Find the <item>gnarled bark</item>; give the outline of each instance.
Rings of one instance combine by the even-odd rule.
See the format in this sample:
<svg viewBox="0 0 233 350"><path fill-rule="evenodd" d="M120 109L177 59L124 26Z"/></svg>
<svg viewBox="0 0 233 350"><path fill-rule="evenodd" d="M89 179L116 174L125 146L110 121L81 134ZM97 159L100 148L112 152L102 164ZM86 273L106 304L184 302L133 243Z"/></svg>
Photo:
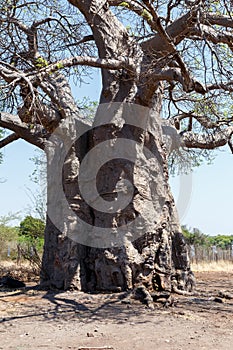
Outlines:
<svg viewBox="0 0 233 350"><path fill-rule="evenodd" d="M76 215L98 231L91 231L83 225L84 232L72 231L69 215L62 212L63 206L56 206L59 201L55 187L54 171L49 171L48 186L48 205L52 208L47 210L49 216L55 209L57 218L61 219L61 230L57 228L48 218L45 235L46 239L41 278L43 284L61 289L73 287L87 291L106 291L113 292L129 290L135 290L141 294L149 305L153 300L148 296L156 294L157 298L160 293L165 291L169 294L173 291L181 293L185 293L193 287L193 277L190 267L187 248L181 230L174 202L168 182L167 153L164 141L160 116L162 91L159 86L153 112L148 114L149 109L129 104L120 103L100 105L91 130L86 131L67 151L62 173L64 193L71 209ZM123 159L119 149L119 158L114 157L108 162L104 161L98 172L89 181L88 170L86 176L86 188L92 188L95 181L100 197L110 203L105 212L97 209L93 198L92 207L85 202L80 191L80 166L86 153L96 149L96 155L103 156L101 147L104 142L114 145L118 140L128 147L126 154L136 154L134 163L128 159ZM122 190L118 183L128 180L132 185L132 197L127 206L116 212L111 212L112 201L117 200ZM49 147L48 152L48 164L53 165L54 154ZM129 120L137 117L139 126ZM108 118L103 122L103 112ZM122 227L125 227L123 236L121 231ZM128 108L133 113L126 113ZM135 220L141 216L140 221Z"/></svg>

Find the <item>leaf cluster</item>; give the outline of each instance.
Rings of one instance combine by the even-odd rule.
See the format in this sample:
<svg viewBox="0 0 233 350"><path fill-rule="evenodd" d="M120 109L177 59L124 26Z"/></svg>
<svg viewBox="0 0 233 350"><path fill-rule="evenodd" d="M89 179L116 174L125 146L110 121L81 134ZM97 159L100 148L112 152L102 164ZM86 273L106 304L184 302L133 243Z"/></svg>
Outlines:
<svg viewBox="0 0 233 350"><path fill-rule="evenodd" d="M214 236L210 236L201 232L200 230L196 228L192 229L187 228L187 226L182 226L182 231L186 241L188 245L190 245L208 247L214 246L219 247L223 249L231 248L231 247L233 243L233 235L221 235L221 234Z"/></svg>
<svg viewBox="0 0 233 350"><path fill-rule="evenodd" d="M45 224L41 219L35 218L31 216L26 216L26 218L22 221L21 222L19 228L19 234L22 236L27 237L30 239L32 239L43 238L45 226Z"/></svg>

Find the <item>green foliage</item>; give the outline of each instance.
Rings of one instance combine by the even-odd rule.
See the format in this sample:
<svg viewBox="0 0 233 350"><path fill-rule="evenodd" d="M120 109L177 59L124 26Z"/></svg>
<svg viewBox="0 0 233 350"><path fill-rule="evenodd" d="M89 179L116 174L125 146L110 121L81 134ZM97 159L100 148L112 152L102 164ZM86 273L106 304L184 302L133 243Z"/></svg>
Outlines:
<svg viewBox="0 0 233 350"><path fill-rule="evenodd" d="M233 235L225 235L209 236L205 234L203 234L200 230L195 228L191 230L186 227L187 226L182 226L182 231L186 241L188 245L201 246L210 247L214 245L223 249L225 249L230 248L233 243Z"/></svg>
<svg viewBox="0 0 233 350"><path fill-rule="evenodd" d="M148 21L152 21L153 18L151 14L145 9L144 8L141 14L141 15L144 19Z"/></svg>
<svg viewBox="0 0 233 350"><path fill-rule="evenodd" d="M41 219L35 218L31 216L26 216L24 220L20 223L18 241L20 251L23 258L30 261L30 262L38 267L40 267L41 262L40 255L42 253L44 244L44 240L43 236L44 236L45 223Z"/></svg>
<svg viewBox="0 0 233 350"><path fill-rule="evenodd" d="M81 100L78 100L77 103L82 113L82 114L86 120L90 120L91 121L93 120L98 106L98 102L96 101L92 101L89 97L85 97Z"/></svg>
<svg viewBox="0 0 233 350"><path fill-rule="evenodd" d="M48 66L48 64L49 64L47 60L41 57L39 57L36 59L36 63L35 64L37 68L42 68Z"/></svg>
<svg viewBox="0 0 233 350"><path fill-rule="evenodd" d="M128 3L126 2L122 2L118 5L120 6L128 8L130 7Z"/></svg>
<svg viewBox="0 0 233 350"><path fill-rule="evenodd" d="M195 228L191 231L186 226L182 226L182 228L183 234L188 245L197 245L208 246L209 244L208 240L208 236L202 233L199 229Z"/></svg>
<svg viewBox="0 0 233 350"><path fill-rule="evenodd" d="M15 227L9 226L9 223L17 218L18 218L17 214L9 214L6 216L0 217L0 255L1 259L5 259L9 258L14 259L19 258L20 256L34 264L38 267L40 263L40 256L43 250L44 241L43 234L45 226L44 222L42 220L28 216L20 223L20 227Z"/></svg>
<svg viewBox="0 0 233 350"><path fill-rule="evenodd" d="M27 255L31 255L30 254L33 250L38 252L41 253L42 253L44 244L44 239L41 237L33 238L35 237L19 235L17 241L20 246L20 248L27 252Z"/></svg>
<svg viewBox="0 0 233 350"><path fill-rule="evenodd" d="M211 245L215 245L222 248L222 249L226 249L230 247L233 243L233 235L220 235L219 233L219 235L211 237L209 237L209 242L210 240Z"/></svg>
<svg viewBox="0 0 233 350"><path fill-rule="evenodd" d="M47 163L46 158L44 152L38 149L36 149L35 152L35 156L29 159L34 163L35 167L35 168L30 176L30 180L36 184L41 185L41 182L46 183L46 175Z"/></svg>
<svg viewBox="0 0 233 350"><path fill-rule="evenodd" d="M211 151L203 149L198 150L194 149L185 149L181 147L180 149L176 150L173 151L169 156L168 161L169 171L172 176L183 174L189 174L194 168L199 167L203 164L207 164L208 165L212 164L216 156L216 151L209 152Z"/></svg>
<svg viewBox="0 0 233 350"><path fill-rule="evenodd" d="M18 228L14 227L12 227L5 225L1 223L0 224L0 242L1 248L5 243L3 242L11 242L17 240L18 236L18 232L19 232Z"/></svg>
<svg viewBox="0 0 233 350"><path fill-rule="evenodd" d="M34 182L37 186L36 190L27 189L28 195L32 203L28 206L28 213L33 214L38 217L43 221L45 221L46 215L46 204L47 182L47 161L44 153L40 150L36 149L34 157L29 159L34 162L34 169L31 175L29 176L30 180Z"/></svg>
<svg viewBox="0 0 233 350"><path fill-rule="evenodd" d="M64 68L64 65L62 63L58 63L57 62L56 67L58 70Z"/></svg>
<svg viewBox="0 0 233 350"><path fill-rule="evenodd" d="M20 224L19 231L21 236L25 236L31 239L43 238L44 231L45 227L45 224L41 219L35 218L31 216L27 216Z"/></svg>
<svg viewBox="0 0 233 350"><path fill-rule="evenodd" d="M21 219L20 218L19 212L14 213L10 212L6 215L0 216L0 225L7 226L13 221Z"/></svg>
<svg viewBox="0 0 233 350"><path fill-rule="evenodd" d="M0 223L0 256L2 259L6 259L8 256L8 250L9 248L14 251L16 251L17 242L18 236L18 228L5 225L2 223Z"/></svg>

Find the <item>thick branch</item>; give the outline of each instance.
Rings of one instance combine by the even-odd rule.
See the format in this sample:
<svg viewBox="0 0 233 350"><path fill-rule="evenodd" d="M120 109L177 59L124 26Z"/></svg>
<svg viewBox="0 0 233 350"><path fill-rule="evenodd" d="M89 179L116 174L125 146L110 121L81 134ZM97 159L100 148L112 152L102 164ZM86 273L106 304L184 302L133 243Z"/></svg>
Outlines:
<svg viewBox="0 0 233 350"><path fill-rule="evenodd" d="M209 24L214 25L218 25L227 28L233 28L233 18L225 15L218 15L214 13L207 13L203 16L204 18L203 23L208 25Z"/></svg>
<svg viewBox="0 0 233 350"><path fill-rule="evenodd" d="M100 59L104 60L108 59L107 65L102 61L103 64L94 65L105 69L102 70L102 90L100 102L121 101L125 99L126 95L124 91L128 90L128 94L127 101L133 98L136 88L134 76L137 69L137 75L140 70L139 63L143 54L136 40L130 36L125 27L109 9L107 0L89 0L83 1L73 0L69 0L69 2L79 9L85 17L87 22L90 26L98 51ZM128 72L116 72L121 68L125 68ZM116 60L113 65L108 63L111 59ZM132 65L130 61L131 60L135 63Z"/></svg>
<svg viewBox="0 0 233 350"><path fill-rule="evenodd" d="M166 32L176 45L183 39L185 38L190 31L196 18L197 13L196 10L195 11L191 11L184 15L179 18L166 28ZM169 53L170 52L170 48L164 40L160 35L161 34L156 34L154 37L141 44L142 48L144 52L148 52L152 55L153 51L156 56L162 56Z"/></svg>
<svg viewBox="0 0 233 350"><path fill-rule="evenodd" d="M228 145L230 149L232 154L233 154L233 144L230 139L228 142Z"/></svg>
<svg viewBox="0 0 233 350"><path fill-rule="evenodd" d="M2 127L10 130L14 132L18 135L18 137L23 139L32 144L42 149L44 149L45 145L45 141L48 136L49 136L43 128L42 126L38 125L37 125L32 128L30 128L27 124L22 122L19 117L8 113L4 112L0 113L0 127Z"/></svg>
<svg viewBox="0 0 233 350"><path fill-rule="evenodd" d="M35 101L34 87L33 86L30 79L27 76L24 72L18 70L6 63L2 61L0 61L0 77L2 77L9 85L7 86L12 86L21 85L22 87L22 83L26 84L28 87L31 94L31 105L29 108L30 111Z"/></svg>
<svg viewBox="0 0 233 350"><path fill-rule="evenodd" d="M80 116L80 112L76 102L74 98L68 81L65 76L59 73L55 73L51 75L49 73L44 80L39 83L40 87L51 100L51 105L45 104L42 103L37 110L37 112L42 123L47 129L51 130L51 128L57 127L61 119L73 116L76 118Z"/></svg>
<svg viewBox="0 0 233 350"><path fill-rule="evenodd" d="M195 34L196 35L201 38L205 37L207 39L211 41L216 44L220 43L219 42L228 44L232 49L232 42L233 36L231 32L227 31L223 32L219 32L210 25L217 25L222 26L228 28L233 28L233 19L227 16L212 14L204 14L202 19L201 17L200 22L198 26L196 24L197 10L195 7L193 10L184 15L179 18L166 28L166 32L171 39L173 39L174 44L176 45L181 42L184 38ZM162 56L171 52L171 47L167 41L165 41L161 34L156 34L154 37L141 44L144 51L154 52L158 56Z"/></svg>
<svg viewBox="0 0 233 350"><path fill-rule="evenodd" d="M159 73L155 73L150 75L150 79L154 79L152 80L157 81L165 80L169 82L177 81L181 83L183 87L184 91L188 92L195 91L199 93L203 94L207 93L204 87L201 83L197 81L186 71L186 75L180 68L163 68Z"/></svg>
<svg viewBox="0 0 233 350"><path fill-rule="evenodd" d="M19 139L20 138L18 134L14 133L1 140L0 141L0 148L2 148L15 141Z"/></svg>
<svg viewBox="0 0 233 350"><path fill-rule="evenodd" d="M213 149L226 145L229 141L233 133L233 126L231 126L221 131L216 132L208 135L202 135L191 132L185 132L182 136L181 141L183 145L184 146L188 148L211 149Z"/></svg>
<svg viewBox="0 0 233 350"><path fill-rule="evenodd" d="M111 59L103 59L94 57L82 56L76 56L70 58L58 61L43 68L39 70L35 70L31 71L26 74L24 72L17 70L13 67L11 69L10 65L6 64L2 61L0 61L0 76L7 82L11 84L9 85L15 86L20 83L24 80L28 86L31 92L33 105L35 97L34 95L34 91L32 83L39 83L43 81L45 76L57 71L61 70L61 69L79 65L85 65L93 67L110 69L112 70L127 69L131 72L135 71L134 67L133 60L126 57L122 58L119 58L119 60Z"/></svg>
<svg viewBox="0 0 233 350"><path fill-rule="evenodd" d="M0 21L0 23L12 23L14 24L20 29L27 34L31 33L30 32L30 28L28 27L23 23L16 18L10 17L9 19L8 17L5 19L1 18Z"/></svg>
<svg viewBox="0 0 233 350"><path fill-rule="evenodd" d="M208 85L207 86L207 91L215 90L220 89L226 91L233 92L233 81L231 80L226 81L228 82L221 82Z"/></svg>
<svg viewBox="0 0 233 350"><path fill-rule="evenodd" d="M77 56L58 61L43 68L38 72L39 70L28 73L27 77L34 75L36 79L41 78L50 73L55 72L62 69L79 65L91 66L92 67L109 69L114 70L118 70L123 68L128 69L132 71L134 70L134 65L132 59L125 57L123 58L119 57L119 60L113 59L103 59L95 57L85 56Z"/></svg>
<svg viewBox="0 0 233 350"><path fill-rule="evenodd" d="M213 28L206 25L197 25L199 26L195 26L190 33L192 35L194 35L204 39L206 39L215 44L223 43L228 45L231 50L233 51L233 37L232 32L227 31L219 32Z"/></svg>

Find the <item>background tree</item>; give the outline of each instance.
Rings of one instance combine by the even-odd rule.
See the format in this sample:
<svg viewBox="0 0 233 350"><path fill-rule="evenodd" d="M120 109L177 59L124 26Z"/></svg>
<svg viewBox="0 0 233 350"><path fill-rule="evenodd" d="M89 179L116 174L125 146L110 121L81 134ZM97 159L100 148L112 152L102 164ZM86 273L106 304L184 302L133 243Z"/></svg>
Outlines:
<svg viewBox="0 0 233 350"><path fill-rule="evenodd" d="M0 144L5 146L19 137L47 151L48 166L52 170L57 155L50 137L57 127L65 126L63 132L77 140L79 131L71 121L83 119L72 94L68 78L80 82L89 72L88 67L101 68L102 89L93 128L76 141L70 149L63 165L63 187L71 209L90 226L109 230L109 237L114 240L119 228L143 216L144 220L121 238L121 244L115 247L88 244L88 232L76 232L76 236L86 234L86 242L78 243L70 239L69 232L74 224L67 215L58 229L48 216L45 232L45 245L41 278L42 283L59 288L68 288L71 284L84 290L107 290L116 291L139 287L149 291L187 290L191 276L186 246L168 183L168 149L177 149L176 145L183 145L178 158L173 155L170 159L173 165L176 159L187 160L192 163L207 155L206 151L229 144L232 151L231 137L233 132L231 109L233 85L232 72L233 25L231 4L224 1L143 1L91 0L49 1L29 3L23 0L10 0L0 7L1 42L0 47L0 70L3 110L0 120L0 126L14 132ZM132 151L136 150L137 162L119 158L109 161L99 170L96 185L100 197L109 204L109 210L122 191L118 185L127 180L132 183L132 199L126 208L116 213L106 213L88 205L82 197L78 183L79 171L84 155L105 141L109 141L113 145L118 139L133 140L138 144ZM56 173L48 178L48 214L56 209L57 216L63 218L64 214L55 193ZM134 127L125 120L124 108L133 108L137 106L138 127ZM103 102L109 122L101 126L101 117L104 110ZM86 172L87 188L93 185ZM154 157L148 157L145 148L150 150ZM135 241L135 231L140 234ZM199 149L199 158L195 157ZM165 145L164 132L167 136Z"/></svg>
<svg viewBox="0 0 233 350"><path fill-rule="evenodd" d="M182 231L188 245L192 245L196 246L203 245L201 246L209 245L209 239L208 235L205 234L200 231L199 229L195 228L192 230L188 229L186 226L182 226Z"/></svg>
<svg viewBox="0 0 233 350"><path fill-rule="evenodd" d="M9 213L8 215L2 216L0 218L0 258L3 260L8 259L6 258L12 257L12 250L14 253L14 248L15 248L18 236L18 229L15 227L13 227L9 224L13 221L19 218L18 213L12 214L14 213Z"/></svg>
<svg viewBox="0 0 233 350"><path fill-rule="evenodd" d="M20 226L19 228L20 234L25 236L29 236L33 238L42 238L44 234L45 225L43 221L41 219L35 218L31 216L26 216L24 220L20 222Z"/></svg>
<svg viewBox="0 0 233 350"><path fill-rule="evenodd" d="M19 229L18 246L18 260L22 257L30 262L36 269L38 275L38 268L41 269L41 253L43 249L44 240L43 238L44 234L45 224L43 220L27 215L20 223Z"/></svg>

